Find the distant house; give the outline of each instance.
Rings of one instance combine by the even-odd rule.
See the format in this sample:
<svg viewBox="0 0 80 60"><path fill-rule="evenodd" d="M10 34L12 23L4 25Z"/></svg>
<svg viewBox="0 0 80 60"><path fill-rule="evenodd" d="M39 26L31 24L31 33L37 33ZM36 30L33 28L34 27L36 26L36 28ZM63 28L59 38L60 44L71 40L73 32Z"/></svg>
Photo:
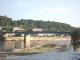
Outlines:
<svg viewBox="0 0 80 60"><path fill-rule="evenodd" d="M16 27L15 28L14 26L13 31L20 32L24 31L24 29ZM13 33L8 33L3 36L15 36L15 34Z"/></svg>
<svg viewBox="0 0 80 60"><path fill-rule="evenodd" d="M21 31L24 30L24 29L16 27L15 28L14 26L13 31L19 31L17 30Z"/></svg>
<svg viewBox="0 0 80 60"><path fill-rule="evenodd" d="M13 31L15 31L19 32L24 31L24 29L16 27L15 28L14 26ZM15 33L8 33L4 34L4 37L13 36L15 36ZM0 35L2 35L1 31L2 31L1 29L0 31ZM7 30L3 30L5 32ZM2 28L1 26L0 29Z"/></svg>
<svg viewBox="0 0 80 60"><path fill-rule="evenodd" d="M40 28L32 28L32 31L40 31L38 32L44 31Z"/></svg>
<svg viewBox="0 0 80 60"><path fill-rule="evenodd" d="M25 29L25 31L35 31L33 32L37 31L41 31L39 32L44 31L40 28L32 28L28 27L30 28Z"/></svg>

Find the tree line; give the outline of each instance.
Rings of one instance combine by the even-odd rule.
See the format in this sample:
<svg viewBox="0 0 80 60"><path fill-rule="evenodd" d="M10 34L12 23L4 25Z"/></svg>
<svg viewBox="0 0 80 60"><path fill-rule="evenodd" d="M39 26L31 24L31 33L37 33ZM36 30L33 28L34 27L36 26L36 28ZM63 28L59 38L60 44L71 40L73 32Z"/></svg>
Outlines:
<svg viewBox="0 0 80 60"><path fill-rule="evenodd" d="M42 28L44 32L45 31L74 31L75 29L76 28L68 24L64 23L57 22L53 21L47 21L39 20L25 19L15 20L11 20L13 19L6 16L1 16L0 14L0 26L3 27L13 27L11 28L16 27L27 29L32 28Z"/></svg>

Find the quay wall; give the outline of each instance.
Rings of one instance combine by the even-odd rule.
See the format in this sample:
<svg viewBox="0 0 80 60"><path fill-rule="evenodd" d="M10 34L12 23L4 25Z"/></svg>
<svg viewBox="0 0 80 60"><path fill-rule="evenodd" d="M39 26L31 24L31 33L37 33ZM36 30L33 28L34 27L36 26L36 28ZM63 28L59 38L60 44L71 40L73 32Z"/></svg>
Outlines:
<svg viewBox="0 0 80 60"><path fill-rule="evenodd" d="M30 40L71 40L71 38L69 37L30 37ZM6 40L24 40L24 37L6 37Z"/></svg>

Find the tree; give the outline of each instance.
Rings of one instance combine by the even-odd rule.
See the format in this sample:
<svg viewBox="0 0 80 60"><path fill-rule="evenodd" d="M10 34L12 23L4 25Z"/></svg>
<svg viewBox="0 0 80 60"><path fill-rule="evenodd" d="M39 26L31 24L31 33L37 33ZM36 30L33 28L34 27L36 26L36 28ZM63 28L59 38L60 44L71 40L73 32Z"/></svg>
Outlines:
<svg viewBox="0 0 80 60"><path fill-rule="evenodd" d="M71 37L71 43L74 47L74 50L78 49L79 47L80 49L80 28L77 28L72 32Z"/></svg>
<svg viewBox="0 0 80 60"><path fill-rule="evenodd" d="M12 31L13 31L13 28L11 27L4 27L0 30Z"/></svg>
<svg viewBox="0 0 80 60"><path fill-rule="evenodd" d="M38 20L26 19L15 20L11 20L13 19L6 16L1 16L0 14L0 26L3 27L7 27L5 26L10 27L8 26L13 27L17 27L27 29L30 27L33 28L42 28L44 32L45 31L72 31L76 28L71 26L71 25L63 23L51 21L47 20L49 21Z"/></svg>

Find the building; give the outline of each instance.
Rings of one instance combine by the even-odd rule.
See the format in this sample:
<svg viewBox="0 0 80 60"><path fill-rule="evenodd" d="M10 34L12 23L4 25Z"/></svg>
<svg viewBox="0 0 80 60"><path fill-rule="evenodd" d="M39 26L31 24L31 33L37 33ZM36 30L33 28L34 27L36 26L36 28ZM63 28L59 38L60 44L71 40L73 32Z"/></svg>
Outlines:
<svg viewBox="0 0 80 60"><path fill-rule="evenodd" d="M41 32L44 31L40 28L32 28L32 31L37 31Z"/></svg>
<svg viewBox="0 0 80 60"><path fill-rule="evenodd" d="M24 29L16 27L15 28L14 26L13 31L20 32L24 31ZM15 36L15 34L13 33L8 33L8 36Z"/></svg>
<svg viewBox="0 0 80 60"><path fill-rule="evenodd" d="M20 31L24 30L24 29L16 27L15 28L14 26L13 31L15 31L22 30Z"/></svg>

